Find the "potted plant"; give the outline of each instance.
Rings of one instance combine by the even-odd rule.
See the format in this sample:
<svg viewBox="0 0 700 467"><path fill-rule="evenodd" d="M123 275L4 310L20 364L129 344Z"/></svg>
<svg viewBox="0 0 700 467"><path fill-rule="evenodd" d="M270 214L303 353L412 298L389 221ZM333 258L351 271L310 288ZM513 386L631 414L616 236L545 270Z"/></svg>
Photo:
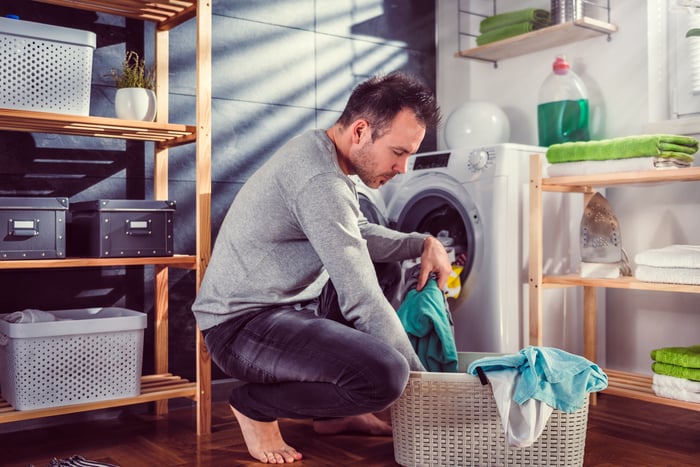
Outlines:
<svg viewBox="0 0 700 467"><path fill-rule="evenodd" d="M132 120L153 121L156 113L156 96L154 91L155 79L154 69L145 67L145 61L134 51L127 51L120 70L111 69L111 74L117 88L115 99L115 111L117 118Z"/></svg>

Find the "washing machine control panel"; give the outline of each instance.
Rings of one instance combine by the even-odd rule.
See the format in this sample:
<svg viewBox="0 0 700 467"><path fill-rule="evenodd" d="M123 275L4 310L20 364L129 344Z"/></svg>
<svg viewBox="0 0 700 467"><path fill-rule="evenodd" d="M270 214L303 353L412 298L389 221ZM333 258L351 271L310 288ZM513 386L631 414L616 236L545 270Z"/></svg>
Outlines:
<svg viewBox="0 0 700 467"><path fill-rule="evenodd" d="M449 160L451 153L449 152L444 152L440 153L434 153L415 157L412 162L413 162L409 169L414 171L419 170L440 168L444 168L448 166Z"/></svg>
<svg viewBox="0 0 700 467"><path fill-rule="evenodd" d="M469 170L474 173L477 173L483 170L492 165L495 158L495 153L493 149L489 148L480 148L474 150L470 152L468 159L467 165Z"/></svg>

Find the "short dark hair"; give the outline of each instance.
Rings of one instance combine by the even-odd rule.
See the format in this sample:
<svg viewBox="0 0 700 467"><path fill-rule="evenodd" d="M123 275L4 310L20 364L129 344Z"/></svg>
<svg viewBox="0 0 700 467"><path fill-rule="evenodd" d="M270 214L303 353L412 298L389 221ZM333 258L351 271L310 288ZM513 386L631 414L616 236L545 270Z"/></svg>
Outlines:
<svg viewBox="0 0 700 467"><path fill-rule="evenodd" d="M372 140L380 137L390 127L393 120L400 111L407 109L413 111L418 121L427 128L439 125L441 118L440 110L432 90L423 82L416 77L403 72L396 71L383 76L375 76L357 85L353 91L337 123L344 127L359 119L366 119L372 127Z"/></svg>

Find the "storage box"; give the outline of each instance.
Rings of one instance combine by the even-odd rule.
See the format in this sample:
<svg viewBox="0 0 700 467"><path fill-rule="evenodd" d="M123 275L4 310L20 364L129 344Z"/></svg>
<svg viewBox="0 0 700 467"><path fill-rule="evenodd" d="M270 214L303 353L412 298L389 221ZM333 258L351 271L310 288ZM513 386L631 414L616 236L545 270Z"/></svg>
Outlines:
<svg viewBox="0 0 700 467"><path fill-rule="evenodd" d="M69 205L68 198L16 197L0 197L0 227L2 235L0 235L0 260L31 259L64 258L66 251L66 215Z"/></svg>
<svg viewBox="0 0 700 467"><path fill-rule="evenodd" d="M459 353L460 373L411 372L408 384L403 394L391 408L395 459L398 463L405 466L431 465L452 466L484 466L523 465L550 466L583 466L588 413L588 399L583 407L571 415L555 409L543 432L534 444L525 448L515 448L508 446L490 385L482 385L478 378L465 373L469 363L484 355Z"/></svg>
<svg viewBox="0 0 700 467"><path fill-rule="evenodd" d="M107 257L173 256L173 217L176 205L174 201L134 200L96 200L71 204L68 241L68 252L70 256Z"/></svg>
<svg viewBox="0 0 700 467"><path fill-rule="evenodd" d="M90 92L93 52L96 45L96 37L93 32L54 26L38 23L0 17L0 107L5 108L59 113L64 114L88 115L90 108Z"/></svg>
<svg viewBox="0 0 700 467"><path fill-rule="evenodd" d="M122 308L87 308L81 309L50 311L59 320L29 323L12 323L0 318L0 391L5 400L18 410L53 407L136 396L140 393L143 345L143 333L146 326L146 314Z"/></svg>

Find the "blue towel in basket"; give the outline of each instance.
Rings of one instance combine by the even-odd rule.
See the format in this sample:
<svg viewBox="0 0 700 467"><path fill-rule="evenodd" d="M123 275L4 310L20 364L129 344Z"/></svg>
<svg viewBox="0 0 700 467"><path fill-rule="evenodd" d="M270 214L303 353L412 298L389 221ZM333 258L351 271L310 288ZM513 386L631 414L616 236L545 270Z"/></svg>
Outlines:
<svg viewBox="0 0 700 467"><path fill-rule="evenodd" d="M515 354L482 358L471 363L468 368L468 373L476 375L476 368L480 366L487 376L489 372L516 368L520 374L512 397L516 403L521 404L530 399L536 399L564 412L573 413L584 405L586 395L591 392L601 391L607 387L607 376L598 366L583 357L569 353L560 349L548 347L529 346Z"/></svg>

